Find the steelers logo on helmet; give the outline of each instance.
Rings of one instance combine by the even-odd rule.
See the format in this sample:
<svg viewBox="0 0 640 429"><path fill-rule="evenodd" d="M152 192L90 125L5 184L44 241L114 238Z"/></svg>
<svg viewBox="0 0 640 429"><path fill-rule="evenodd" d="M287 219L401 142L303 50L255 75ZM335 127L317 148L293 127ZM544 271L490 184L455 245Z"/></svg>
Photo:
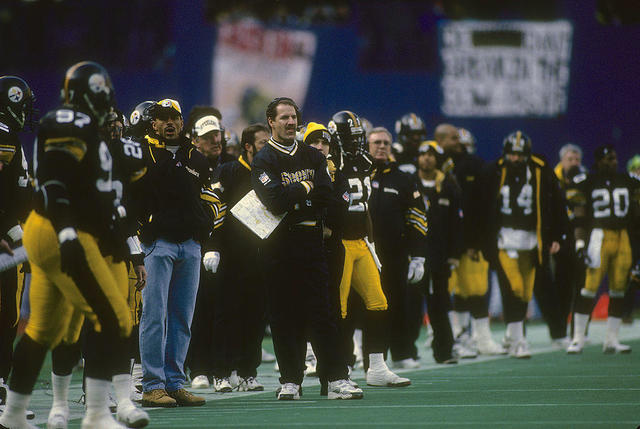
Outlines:
<svg viewBox="0 0 640 429"><path fill-rule="evenodd" d="M20 102L23 98L24 94L21 88L17 87L18 86L14 86L8 89L8 97L12 102L16 103Z"/></svg>
<svg viewBox="0 0 640 429"><path fill-rule="evenodd" d="M327 126L328 131L333 134L337 132L337 127L336 123L332 120L331 122L330 120Z"/></svg>
<svg viewBox="0 0 640 429"><path fill-rule="evenodd" d="M506 154L512 153L516 154L520 154L524 156L528 156L531 154L532 144L531 139L525 134L522 131L518 130L513 132L506 137L503 143L503 153Z"/></svg>
<svg viewBox="0 0 640 429"><path fill-rule="evenodd" d="M89 77L88 82L89 89L94 93L99 93L103 92L109 94L110 91L106 83L105 76L99 73L94 73Z"/></svg>
<svg viewBox="0 0 640 429"><path fill-rule="evenodd" d="M137 110L135 110L131 113L130 118L130 124L133 125L137 125L141 118L141 115L139 111Z"/></svg>
<svg viewBox="0 0 640 429"><path fill-rule="evenodd" d="M171 100L166 99L161 101L161 106L164 107L168 108L172 107Z"/></svg>

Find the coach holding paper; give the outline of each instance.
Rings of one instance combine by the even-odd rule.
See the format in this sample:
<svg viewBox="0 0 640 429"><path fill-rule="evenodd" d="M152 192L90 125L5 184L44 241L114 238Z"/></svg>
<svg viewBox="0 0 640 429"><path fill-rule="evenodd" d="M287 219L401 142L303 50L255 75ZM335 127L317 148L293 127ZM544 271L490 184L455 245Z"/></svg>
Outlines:
<svg viewBox="0 0 640 429"><path fill-rule="evenodd" d="M274 347L281 374L280 381L282 385L278 397L279 401L299 399L305 369L306 333L310 334L320 367L327 373L329 399L353 399L362 397L362 391L347 382L347 366L340 363L337 351L337 329L330 315L328 291L328 270L323 248L322 223L322 211L331 197L331 182L325 157L317 149L294 141L300 114L296 103L288 98L276 98L267 107L266 116L272 135L263 149L254 157L251 175L253 188L261 201L274 215L288 213L280 225L263 244L265 270Z"/></svg>

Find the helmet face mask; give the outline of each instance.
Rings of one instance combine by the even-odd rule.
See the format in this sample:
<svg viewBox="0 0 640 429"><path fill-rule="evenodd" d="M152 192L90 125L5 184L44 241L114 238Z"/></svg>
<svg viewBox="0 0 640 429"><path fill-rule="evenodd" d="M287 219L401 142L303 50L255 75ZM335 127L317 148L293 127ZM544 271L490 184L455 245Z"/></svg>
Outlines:
<svg viewBox="0 0 640 429"><path fill-rule="evenodd" d="M33 127L35 111L33 105L35 101L35 97L32 91L26 82L22 79L16 76L4 76L0 78L0 115L12 126L18 131L23 130L27 124L31 130Z"/></svg>
<svg viewBox="0 0 640 429"><path fill-rule="evenodd" d="M426 127L423 120L419 116L414 113L407 113L397 120L395 125L395 129L398 141L402 146L404 151L410 150L410 148L417 150L421 142L425 141L427 138L427 134Z"/></svg>
<svg viewBox="0 0 640 429"><path fill-rule="evenodd" d="M66 104L91 114L97 121L99 126L103 126L111 109L115 104L115 92L109 76L106 70L100 65L94 62L85 61L76 64L68 69L65 76L61 93L62 101Z"/></svg>
<svg viewBox="0 0 640 429"><path fill-rule="evenodd" d="M359 152L366 152L366 139L364 129L361 120L355 113L346 110L335 113L327 127L332 136L334 137L344 153L354 156Z"/></svg>

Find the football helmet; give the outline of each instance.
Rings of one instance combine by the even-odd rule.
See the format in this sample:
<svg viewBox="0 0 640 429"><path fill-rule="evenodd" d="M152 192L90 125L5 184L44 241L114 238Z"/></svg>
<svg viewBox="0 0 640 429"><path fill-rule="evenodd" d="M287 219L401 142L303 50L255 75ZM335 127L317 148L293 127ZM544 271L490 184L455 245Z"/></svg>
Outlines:
<svg viewBox="0 0 640 429"><path fill-rule="evenodd" d="M84 61L71 66L67 71L65 75L61 92L62 102L92 115L96 120L99 126L103 126L108 117L110 111L115 104L115 92L109 75L104 67L97 63L89 61Z"/></svg>
<svg viewBox="0 0 640 429"><path fill-rule="evenodd" d="M357 152L367 152L365 133L360 118L354 113L350 111L345 110L335 113L328 125L327 129L334 137L344 153L354 156Z"/></svg>
<svg viewBox="0 0 640 429"><path fill-rule="evenodd" d="M511 133L504 139L503 144L503 154L521 154L528 158L531 154L532 148L532 143L530 138L520 130L518 130Z"/></svg>
<svg viewBox="0 0 640 429"><path fill-rule="evenodd" d="M32 128L34 121L33 115L34 113L33 105L35 101L35 97L32 91L26 82L18 76L2 76L0 79L0 115L8 125L18 131L22 131L27 123Z"/></svg>
<svg viewBox="0 0 640 429"><path fill-rule="evenodd" d="M142 138L148 133L151 128L152 119L149 113L149 108L155 104L155 101L145 101L140 103L134 108L129 117L129 126L126 133L129 136L136 138Z"/></svg>
<svg viewBox="0 0 640 429"><path fill-rule="evenodd" d="M427 131L423 119L414 113L407 113L395 122L395 130L398 141L406 151L407 145L412 145L417 148L421 142L427 140Z"/></svg>
<svg viewBox="0 0 640 429"><path fill-rule="evenodd" d="M466 129L462 128L458 128L459 137L459 141L463 146L467 152L467 153L471 154L475 154L476 150L476 142L474 136Z"/></svg>

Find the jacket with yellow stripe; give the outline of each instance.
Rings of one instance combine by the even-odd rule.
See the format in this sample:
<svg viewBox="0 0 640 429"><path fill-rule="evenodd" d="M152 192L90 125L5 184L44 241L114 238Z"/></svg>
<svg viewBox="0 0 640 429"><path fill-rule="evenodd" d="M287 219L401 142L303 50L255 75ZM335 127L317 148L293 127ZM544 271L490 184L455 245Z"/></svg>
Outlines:
<svg viewBox="0 0 640 429"><path fill-rule="evenodd" d="M486 165L482 172L476 188L476 207L479 207L476 216L477 234L472 239L474 248L482 250L486 258L493 264L497 263L498 247L498 232L502 226L510 226L516 228L526 225L536 232L537 238L537 255L538 263L543 264L548 256L548 249L553 241L561 242L564 236L570 233L566 218L566 206L557 180L552 170L541 156L531 155L526 163L531 173L530 181L532 186L531 205L533 210L530 217L526 219L508 219L502 216L500 210L500 205L503 201L503 196L500 192L502 187L512 179L507 176L514 173L507 167L506 157L501 157L496 161ZM518 204L518 195L512 195L512 204ZM500 225L505 221L510 225Z"/></svg>
<svg viewBox="0 0 640 429"><path fill-rule="evenodd" d="M119 163L107 143L102 137L96 122L89 114L67 106L63 106L49 112L41 119L37 139L34 145L33 174L36 191L35 198L35 211L49 219L57 233L65 227L75 228L89 233L96 237L103 253L123 257L127 255L114 255L114 249L123 249L125 237L116 233L117 226L114 222L114 215L122 194L122 184L114 172L114 164Z"/></svg>
<svg viewBox="0 0 640 429"><path fill-rule="evenodd" d="M0 161L2 165L0 172L0 237L7 239L6 235L9 230L25 220L31 205L31 189L28 179L26 160L17 133L10 129L9 125L5 124L0 117Z"/></svg>
<svg viewBox="0 0 640 429"><path fill-rule="evenodd" d="M193 239L202 243L208 239L213 230L215 220L220 214L219 200L211 188L211 169L207 160L186 137L180 136L176 142L179 146L175 154L166 148L164 144L146 144L144 157L147 163L148 171L145 178L144 222L141 228L141 240L146 244L160 238L173 242L180 242Z"/></svg>
<svg viewBox="0 0 640 429"><path fill-rule="evenodd" d="M371 195L369 201L369 208L371 215L374 239L377 248L382 253L405 252L412 256L426 256L426 239L428 228L425 204L417 187L414 176L400 170L397 163L392 162L376 166L371 178Z"/></svg>

